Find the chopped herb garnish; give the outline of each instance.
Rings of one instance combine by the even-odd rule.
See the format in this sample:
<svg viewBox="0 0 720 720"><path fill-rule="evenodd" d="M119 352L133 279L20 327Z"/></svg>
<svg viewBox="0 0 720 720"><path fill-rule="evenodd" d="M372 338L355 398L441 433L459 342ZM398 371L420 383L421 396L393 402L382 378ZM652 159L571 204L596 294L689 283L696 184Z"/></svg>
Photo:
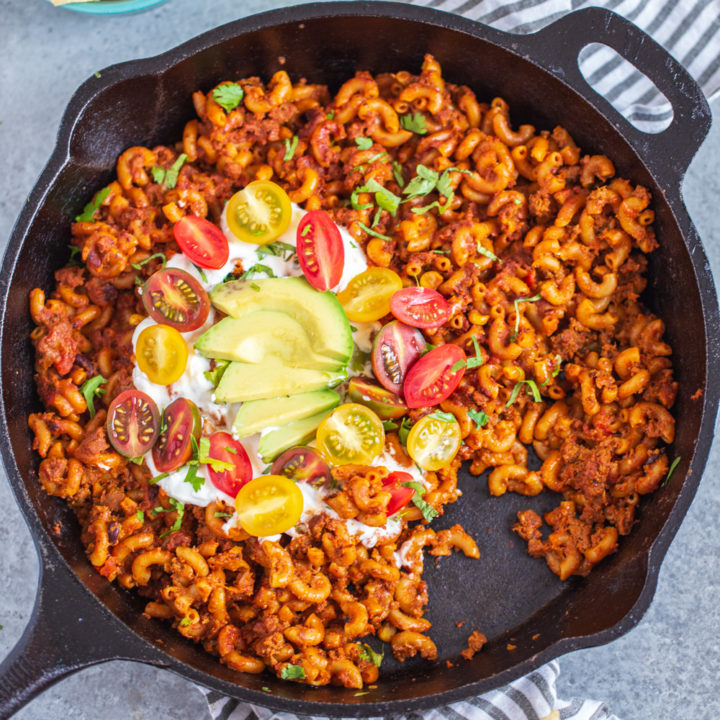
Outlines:
<svg viewBox="0 0 720 720"><path fill-rule="evenodd" d="M428 212L432 209L437 208L440 213L445 212L448 208L450 204L450 200L444 205L440 205L439 201L435 201L423 207L412 208L412 213L417 214L424 214Z"/></svg>
<svg viewBox="0 0 720 720"><path fill-rule="evenodd" d="M233 514L231 513L217 511L213 514L215 518L229 518L233 516Z"/></svg>
<svg viewBox="0 0 720 720"><path fill-rule="evenodd" d="M164 253L159 252L151 255L147 258L137 263L131 263L131 267L138 270L148 263L154 259L159 258L163 261L161 267L165 266L167 262L167 259Z"/></svg>
<svg viewBox="0 0 720 720"><path fill-rule="evenodd" d="M349 242L350 246L354 249L358 249L358 245L351 239Z"/></svg>
<svg viewBox="0 0 720 720"><path fill-rule="evenodd" d="M281 679L288 680L304 680L306 676L304 667L300 665L287 665L282 668L280 675Z"/></svg>
<svg viewBox="0 0 720 720"><path fill-rule="evenodd" d="M136 456L138 457L133 457L128 459L130 463L131 462L137 465L142 465L145 459L141 456Z"/></svg>
<svg viewBox="0 0 720 720"><path fill-rule="evenodd" d="M400 429L399 427L398 435L400 442L404 445L406 445L408 435L413 424L409 417L404 417L401 422Z"/></svg>
<svg viewBox="0 0 720 720"><path fill-rule="evenodd" d="M100 386L108 381L101 375L98 375L85 381L80 388L80 391L84 398L91 418L95 416L96 411L95 410L94 401L95 397L99 397L105 393L105 389L100 387Z"/></svg>
<svg viewBox="0 0 720 720"><path fill-rule="evenodd" d="M403 176L402 166L398 161L393 161L392 165L393 169L393 176L398 185L402 187L406 184Z"/></svg>
<svg viewBox="0 0 720 720"><path fill-rule="evenodd" d="M99 79L100 77L101 79L101 73L99 71L95 71L94 74L95 77Z"/></svg>
<svg viewBox="0 0 720 720"><path fill-rule="evenodd" d="M371 164L385 157L388 157L388 154L386 152L382 152L372 156L367 160L353 167L353 170L358 170L367 165Z"/></svg>
<svg viewBox="0 0 720 720"><path fill-rule="evenodd" d="M292 159L295 153L299 140L298 136L294 135L291 139L285 138L284 142L285 146L285 151L283 157L283 161L287 162Z"/></svg>
<svg viewBox="0 0 720 720"><path fill-rule="evenodd" d="M412 499L413 504L419 509L426 521L430 522L438 515L438 511L436 510L424 500L425 488L418 482L412 481L410 482L403 482L402 485L415 490Z"/></svg>
<svg viewBox="0 0 720 720"><path fill-rule="evenodd" d="M215 366L210 370L204 371L204 376L212 383L214 387L217 387L223 374L230 363L230 361L224 360L215 360Z"/></svg>
<svg viewBox="0 0 720 720"><path fill-rule="evenodd" d="M363 210L368 209L372 207L372 203L360 203L358 196L360 190L359 188L352 191L350 198L350 203L352 208L356 210Z"/></svg>
<svg viewBox="0 0 720 720"><path fill-rule="evenodd" d="M382 423L385 431L390 431L398 429L399 425L393 421L391 420L384 420Z"/></svg>
<svg viewBox="0 0 720 720"><path fill-rule="evenodd" d="M358 328L352 325L350 325L351 332L353 332L353 333L358 331Z"/></svg>
<svg viewBox="0 0 720 720"><path fill-rule="evenodd" d="M255 291L257 291L259 292L261 288L260 287L257 283L251 283L250 287Z"/></svg>
<svg viewBox="0 0 720 720"><path fill-rule="evenodd" d="M296 247L286 242L278 241L274 241L274 242L257 247L256 253L258 257L269 256L273 256L282 257L283 260L288 261L292 256L296 254ZM310 225L305 227L311 227Z"/></svg>
<svg viewBox="0 0 720 720"><path fill-rule="evenodd" d="M451 413L437 410L427 416L438 419L447 422L457 422L455 415Z"/></svg>
<svg viewBox="0 0 720 720"><path fill-rule="evenodd" d="M362 150L366 150L371 148L373 144L373 140L369 138L363 137L355 137L355 142L358 148Z"/></svg>
<svg viewBox="0 0 720 720"><path fill-rule="evenodd" d="M480 348L479 344L475 335L471 335L471 339L473 343L475 352L475 356L463 360L459 360L451 366L451 372L458 372L461 368L465 367L468 369L472 369L481 366L483 362L482 352Z"/></svg>
<svg viewBox="0 0 720 720"><path fill-rule="evenodd" d="M681 456L677 456L673 461L670 466L666 476L660 486L665 487L669 483L672 476L674 472L681 460Z"/></svg>
<svg viewBox="0 0 720 720"><path fill-rule="evenodd" d="M403 194L407 195L409 200L426 195L434 190L437 184L440 175L434 170L419 163L416 168L416 174L403 190Z"/></svg>
<svg viewBox="0 0 720 720"><path fill-rule="evenodd" d="M400 116L400 121L403 128L417 134L422 135L427 134L426 119L422 113L417 112L412 114L408 113Z"/></svg>
<svg viewBox="0 0 720 720"><path fill-rule="evenodd" d="M153 477L149 480L149 484L155 484L169 475L169 473L167 472L163 472Z"/></svg>
<svg viewBox="0 0 720 720"><path fill-rule="evenodd" d="M158 166L153 166L151 169L151 174L153 179L156 184L161 184L164 182L166 171L162 168Z"/></svg>
<svg viewBox="0 0 720 720"><path fill-rule="evenodd" d="M431 252L438 254L445 255L449 254L449 251L441 249L435 249Z"/></svg>
<svg viewBox="0 0 720 720"><path fill-rule="evenodd" d="M237 449L233 447L229 446L226 445L224 448L226 451L234 455L237 455Z"/></svg>
<svg viewBox="0 0 720 720"><path fill-rule="evenodd" d="M369 694L369 691L359 691L352 694L356 697L357 697Z"/></svg>
<svg viewBox="0 0 720 720"><path fill-rule="evenodd" d="M383 240L390 241L393 239L386 235L380 233L367 226L362 223L358 222L357 224L360 228L362 230L369 235Z"/></svg>
<svg viewBox="0 0 720 720"><path fill-rule="evenodd" d="M180 620L179 624L181 627L185 627L191 624L192 621L191 621L190 617L186 616L187 617L184 617Z"/></svg>
<svg viewBox="0 0 720 720"><path fill-rule="evenodd" d="M518 397L523 385L527 385L526 391L531 394L534 402L542 402L542 397L535 381L531 379L527 380L518 381L515 385L513 389L510 397L505 406L508 407L514 403Z"/></svg>
<svg viewBox="0 0 720 720"><path fill-rule="evenodd" d="M335 114L334 110L331 110L328 114L327 112L326 118L330 120L334 119ZM264 687L263 689L265 689Z"/></svg>
<svg viewBox="0 0 720 720"><path fill-rule="evenodd" d="M67 246L70 250L70 256L68 261L68 265L80 266L81 264L79 257L82 252L82 248L71 244Z"/></svg>
<svg viewBox="0 0 720 720"><path fill-rule="evenodd" d="M213 100L227 112L230 112L238 106L244 97L244 91L240 85L236 83L225 83L215 88L212 94Z"/></svg>
<svg viewBox="0 0 720 720"><path fill-rule="evenodd" d="M483 411L478 411L471 408L468 412L468 416L473 420L476 425L477 429L484 427L489 421L489 416Z"/></svg>
<svg viewBox="0 0 720 720"><path fill-rule="evenodd" d="M144 523L144 512L141 510L137 510L136 515L138 519L141 523Z"/></svg>
<svg viewBox="0 0 720 720"><path fill-rule="evenodd" d="M372 227L376 226L379 222L382 211L382 208L378 207L376 210L372 223Z"/></svg>
<svg viewBox="0 0 720 720"><path fill-rule="evenodd" d="M488 258L493 261L498 263L502 262L498 256L497 256L491 251L487 249L478 241L476 251L481 255Z"/></svg>
<svg viewBox="0 0 720 720"><path fill-rule="evenodd" d="M206 274L203 269L199 266L195 264L193 264L193 266L199 274L203 282L207 284L208 283L208 279Z"/></svg>
<svg viewBox="0 0 720 720"><path fill-rule="evenodd" d="M520 315L518 305L523 302L532 303L536 302L541 299L541 294L537 294L531 297L526 297L516 298L514 301L515 317L514 332L510 339L511 343L516 340L519 330Z"/></svg>
<svg viewBox="0 0 720 720"><path fill-rule="evenodd" d="M171 189L175 188L181 168L187 160L187 155L183 152L168 170L165 175L165 184L166 188Z"/></svg>
<svg viewBox="0 0 720 720"><path fill-rule="evenodd" d="M204 478L197 475L198 467L196 463L188 463L188 470L183 481L190 484L195 492L198 492L203 486L205 482Z"/></svg>
<svg viewBox="0 0 720 720"><path fill-rule="evenodd" d="M360 191L371 192L375 192L375 201L379 207L390 212L394 217L402 199L390 191L379 183L372 177Z"/></svg>
<svg viewBox="0 0 720 720"><path fill-rule="evenodd" d="M269 277L274 279L275 273L268 265L257 263L252 266L239 277L242 279L248 279L252 275L259 273L263 273Z"/></svg>
<svg viewBox="0 0 720 720"><path fill-rule="evenodd" d="M210 440L206 437L202 437L199 442L198 449L198 462L201 463L208 464L214 471L218 472L231 471L235 469L235 464L233 463L214 458L209 455L210 449Z"/></svg>
<svg viewBox="0 0 720 720"><path fill-rule="evenodd" d="M543 382L539 385L542 387L546 385L561 372L563 359L560 355L556 355L555 358L557 364L552 373L550 377L549 377Z"/></svg>
<svg viewBox="0 0 720 720"><path fill-rule="evenodd" d="M160 535L161 538L166 536L173 532L180 530L182 524L182 520L184 516L184 504L173 498L169 498L169 502L173 507L170 509L166 509L162 507L157 507L152 510L154 514L171 512L175 511L177 514L176 520L168 531Z"/></svg>
<svg viewBox="0 0 720 720"><path fill-rule="evenodd" d="M85 206L82 213L75 218L75 222L92 222L94 219L94 215L110 193L110 188L106 187L97 192L93 199L88 203Z"/></svg>
<svg viewBox="0 0 720 720"><path fill-rule="evenodd" d="M380 653L375 652L372 647L365 643L359 644L359 655L361 659L371 662L377 667L379 668L384 658L384 650Z"/></svg>

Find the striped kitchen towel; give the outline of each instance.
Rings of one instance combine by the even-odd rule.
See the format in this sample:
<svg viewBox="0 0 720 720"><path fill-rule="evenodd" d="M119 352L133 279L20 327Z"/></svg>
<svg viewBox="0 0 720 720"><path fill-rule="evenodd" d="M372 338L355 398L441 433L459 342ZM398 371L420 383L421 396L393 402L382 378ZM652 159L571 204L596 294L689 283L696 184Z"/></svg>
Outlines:
<svg viewBox="0 0 720 720"><path fill-rule="evenodd" d="M456 13L485 23L501 30L519 33L533 32L570 11L592 6L601 6L621 14L646 31L688 69L710 99L720 92L720 0L405 0L416 4ZM554 661L524 677L485 695L421 713L414 712L406 716L389 716L386 720L619 720L600 702L589 700L560 700L555 690L560 665ZM666 100L642 74L606 46L589 45L580 53L580 68L589 83L640 129L650 132L658 132L668 125L673 113ZM324 720L294 715L240 702L204 688L213 720Z"/></svg>

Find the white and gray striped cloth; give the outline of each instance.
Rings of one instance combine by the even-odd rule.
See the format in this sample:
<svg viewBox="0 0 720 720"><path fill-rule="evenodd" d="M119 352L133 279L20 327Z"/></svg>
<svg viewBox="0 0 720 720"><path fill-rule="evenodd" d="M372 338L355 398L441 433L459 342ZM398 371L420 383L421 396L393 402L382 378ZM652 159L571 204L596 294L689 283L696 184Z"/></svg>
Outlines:
<svg viewBox="0 0 720 720"><path fill-rule="evenodd" d="M407 0L416 4L456 13L508 32L527 33L535 31L570 11L592 6L601 6L619 13L646 31L688 69L710 99L720 92L720 0L513 0ZM509 685L481 696L429 711L385 718L393 720L619 720L600 702L589 700L561 700L557 697L556 682L560 666L554 661ZM642 131L658 132L668 125L672 117L671 107L644 75L605 45L588 45L580 54L580 69L590 84ZM204 688L213 720L325 720L279 712L230 699Z"/></svg>

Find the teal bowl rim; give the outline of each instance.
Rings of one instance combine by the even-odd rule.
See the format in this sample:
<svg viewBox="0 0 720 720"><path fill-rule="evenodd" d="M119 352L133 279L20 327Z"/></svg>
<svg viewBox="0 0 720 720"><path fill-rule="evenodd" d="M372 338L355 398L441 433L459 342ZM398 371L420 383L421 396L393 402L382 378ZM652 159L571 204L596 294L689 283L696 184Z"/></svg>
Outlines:
<svg viewBox="0 0 720 720"><path fill-rule="evenodd" d="M167 0L111 0L113 1L82 3L70 3L66 5L59 6L60 8L82 13L106 15L119 14L149 9L166 1Z"/></svg>

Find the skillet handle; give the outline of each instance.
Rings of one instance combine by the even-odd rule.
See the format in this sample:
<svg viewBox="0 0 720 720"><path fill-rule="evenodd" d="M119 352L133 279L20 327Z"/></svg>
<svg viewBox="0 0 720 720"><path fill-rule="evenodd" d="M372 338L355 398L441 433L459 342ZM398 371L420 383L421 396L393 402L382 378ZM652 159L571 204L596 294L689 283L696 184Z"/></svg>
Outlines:
<svg viewBox="0 0 720 720"><path fill-rule="evenodd" d="M105 610L94 596L82 586L60 560L41 557L41 569L36 600L29 622L21 638L0 666L0 720L7 720L46 688L70 674L93 665L113 659L135 659L154 664L160 664L141 639L133 635Z"/></svg>
<svg viewBox="0 0 720 720"><path fill-rule="evenodd" d="M535 56L553 58L547 65L548 69L579 91L583 97L605 115L660 178L673 178L675 183L682 178L710 128L711 112L707 101L698 84L683 66L666 50L632 22L615 13L601 7L592 7L568 14L537 32L526 37L536 48ZM578 56L583 47L592 42L602 43L610 47L648 77L665 95L672 106L673 119L668 129L656 134L646 133L637 129L587 83L579 68Z"/></svg>

